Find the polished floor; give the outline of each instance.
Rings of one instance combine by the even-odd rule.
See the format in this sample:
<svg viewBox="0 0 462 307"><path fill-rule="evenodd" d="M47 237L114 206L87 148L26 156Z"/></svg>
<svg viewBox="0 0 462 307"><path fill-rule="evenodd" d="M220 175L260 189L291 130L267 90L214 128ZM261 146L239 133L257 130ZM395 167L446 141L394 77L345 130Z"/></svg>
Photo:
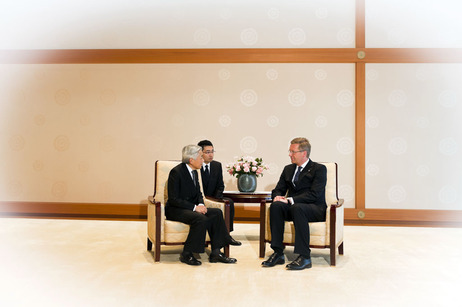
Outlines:
<svg viewBox="0 0 462 307"><path fill-rule="evenodd" d="M201 254L202 266L193 267L180 263L178 258L181 247L165 247L161 255L161 263L154 263L152 254L146 251L146 222L0 218L0 306L450 306L461 305L462 273L462 229L452 228L370 227L345 226L345 255L337 258L337 267L330 267L327 250L312 250L313 268L301 271L286 271L284 266L261 268L258 256L258 224L237 224L233 236L244 243L241 247L231 247L231 255L239 260L236 265L208 263L206 254ZM293 249L289 247L286 254L288 259L294 259ZM267 247L267 256L272 251Z"/></svg>

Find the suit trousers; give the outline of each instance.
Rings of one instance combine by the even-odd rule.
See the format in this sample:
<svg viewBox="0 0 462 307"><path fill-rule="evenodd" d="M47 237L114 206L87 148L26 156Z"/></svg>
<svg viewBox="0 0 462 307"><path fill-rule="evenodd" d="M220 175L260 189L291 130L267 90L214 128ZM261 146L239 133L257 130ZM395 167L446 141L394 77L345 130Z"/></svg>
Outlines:
<svg viewBox="0 0 462 307"><path fill-rule="evenodd" d="M309 222L325 221L326 213L326 206L320 206L313 204L297 203L291 204L277 201L272 203L270 207L270 219L271 241L271 247L275 252L282 253L284 249L283 238L285 221L293 221L295 230L295 240L294 253L302 255L306 257L310 257L310 250L309 246L310 242L310 235Z"/></svg>
<svg viewBox="0 0 462 307"><path fill-rule="evenodd" d="M205 249L205 243L206 231L208 231L211 241L211 246L212 250L221 248L228 244L229 235L227 231L225 223L221 209L215 208L207 208L207 212L205 215L191 210L168 206L165 208L165 212L167 219L184 223L190 225L190 229L183 250L184 252L203 253Z"/></svg>

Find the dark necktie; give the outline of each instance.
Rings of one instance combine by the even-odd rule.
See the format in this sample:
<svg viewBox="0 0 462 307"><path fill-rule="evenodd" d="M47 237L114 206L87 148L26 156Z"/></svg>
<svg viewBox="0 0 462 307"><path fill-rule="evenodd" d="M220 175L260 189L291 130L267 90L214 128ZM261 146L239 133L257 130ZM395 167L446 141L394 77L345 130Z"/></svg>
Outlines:
<svg viewBox="0 0 462 307"><path fill-rule="evenodd" d="M205 165L205 167L203 179L203 185L205 192L207 189L210 176L209 166L207 165Z"/></svg>
<svg viewBox="0 0 462 307"><path fill-rule="evenodd" d="M197 178L198 174L197 176L197 172L198 171L194 170L192 171L194 184L197 186L197 180L198 176Z"/></svg>
<svg viewBox="0 0 462 307"><path fill-rule="evenodd" d="M300 173L302 169L302 166L299 166L296 173L294 177L294 182L293 180L294 185L297 185L299 178Z"/></svg>

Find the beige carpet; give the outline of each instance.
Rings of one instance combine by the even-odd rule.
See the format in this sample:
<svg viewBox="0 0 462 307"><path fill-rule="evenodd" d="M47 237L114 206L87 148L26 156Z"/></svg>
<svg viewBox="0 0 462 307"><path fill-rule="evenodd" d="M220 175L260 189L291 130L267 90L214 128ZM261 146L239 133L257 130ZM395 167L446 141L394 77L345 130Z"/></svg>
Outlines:
<svg viewBox="0 0 462 307"><path fill-rule="evenodd" d="M462 288L462 229L436 228L364 227L345 227L345 255L337 258L337 267L329 267L327 250L313 250L313 268L298 272L286 271L283 266L261 269L258 254L258 224L237 224L233 237L244 242L242 247L231 247L231 255L239 260L233 265L208 263L206 254L201 255L203 266L192 267L179 263L178 258L181 247L167 247L163 249L160 263L154 263L152 254L146 251L146 222L28 219L0 218L0 306L245 306L425 306L460 305L460 292ZM289 247L286 252L289 260L294 258L293 249ZM272 252L267 246L267 256Z"/></svg>

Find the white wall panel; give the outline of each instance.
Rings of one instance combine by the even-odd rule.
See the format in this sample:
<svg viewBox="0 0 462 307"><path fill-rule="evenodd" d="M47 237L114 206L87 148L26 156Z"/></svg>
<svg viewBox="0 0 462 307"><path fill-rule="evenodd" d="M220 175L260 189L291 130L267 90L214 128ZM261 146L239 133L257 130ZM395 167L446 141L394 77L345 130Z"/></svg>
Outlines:
<svg viewBox="0 0 462 307"><path fill-rule="evenodd" d="M260 0L230 1L208 0L176 0L172 1L158 0L149 1L139 0L128 0L120 1L106 0L90 1L86 0L72 1L43 0L38 1L25 0L2 3L0 7L0 49L68 49L167 48L261 48L265 47L280 48L329 48L354 47L355 0L305 1L274 1Z"/></svg>
<svg viewBox="0 0 462 307"><path fill-rule="evenodd" d="M462 48L462 2L458 0L376 0L366 1L366 47L371 48Z"/></svg>
<svg viewBox="0 0 462 307"><path fill-rule="evenodd" d="M366 70L366 208L462 210L462 182L460 157L462 148L462 89L460 85L462 81L462 64L367 64Z"/></svg>

